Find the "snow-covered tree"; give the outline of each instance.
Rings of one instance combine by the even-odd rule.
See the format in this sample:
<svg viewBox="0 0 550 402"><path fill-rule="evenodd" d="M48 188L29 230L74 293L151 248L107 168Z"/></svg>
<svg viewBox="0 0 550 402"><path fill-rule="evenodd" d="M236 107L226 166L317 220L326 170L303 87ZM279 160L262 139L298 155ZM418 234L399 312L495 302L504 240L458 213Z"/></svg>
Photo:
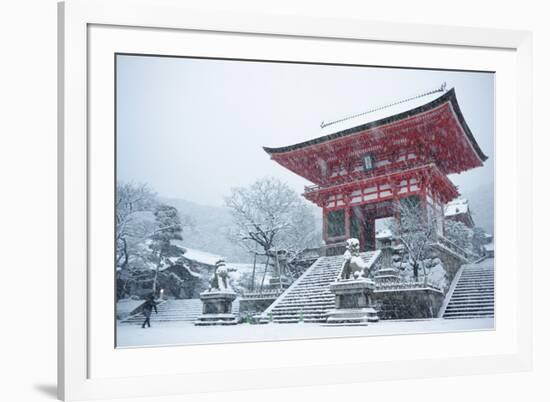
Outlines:
<svg viewBox="0 0 550 402"><path fill-rule="evenodd" d="M165 267L170 258L175 259L183 254L184 250L173 244L171 240L181 240L182 230L193 227L193 220L188 216L179 216L175 208L160 203L156 194L148 186L141 184L118 182L116 196L116 258L117 280L117 294L119 298L131 294L132 290L138 289L156 292L160 279L181 285L181 281L173 277L159 278L160 269Z"/></svg>
<svg viewBox="0 0 550 402"><path fill-rule="evenodd" d="M414 196L400 200L400 219L392 224L392 231L396 240L404 246L410 263L412 265L414 279L418 280L419 269L422 269L424 284L427 285L429 267L423 262L430 258L432 253L430 245L436 240L437 232L437 223L434 217L426 212L422 206L418 198Z"/></svg>
<svg viewBox="0 0 550 402"><path fill-rule="evenodd" d="M152 252L152 256L156 265L152 290L153 294L156 294L159 274L161 268L167 265L169 258L178 258L184 254L185 250L171 242L183 239L182 236L183 227L177 209L169 205L161 204L156 207L154 212L155 220L155 229L150 238L151 240L149 247Z"/></svg>
<svg viewBox="0 0 550 402"><path fill-rule="evenodd" d="M458 221L452 220L445 220L445 237L447 238L456 245L465 250L471 253L474 253L473 247L473 243L474 231L463 223Z"/></svg>
<svg viewBox="0 0 550 402"><path fill-rule="evenodd" d="M122 182L118 182L116 189L116 204L115 213L116 227L115 231L116 249L116 267L123 269L127 268L133 252L139 251L139 245L147 236L154 226L151 218L151 214L157 204L156 195L147 185Z"/></svg>
<svg viewBox="0 0 550 402"><path fill-rule="evenodd" d="M484 255L484 245L491 241L492 237L488 235L486 231L479 227L473 227L472 244L472 249L475 254L480 255ZM489 236L489 240L488 239Z"/></svg>
<svg viewBox="0 0 550 402"><path fill-rule="evenodd" d="M273 250L286 250L292 253L297 253L307 248L318 246L319 242L319 234L316 229L313 211L296 192L286 184L275 178L265 178L258 180L248 187L233 188L230 195L224 201L230 210L235 224L235 229L230 235L249 251L254 251L259 247L266 255Z"/></svg>
<svg viewBox="0 0 550 402"><path fill-rule="evenodd" d="M258 180L248 187L233 188L230 195L225 200L234 220L234 229L228 235L246 250L264 256L265 260L265 267L260 286L262 290L270 260L276 275L286 275L293 276L293 258L305 249L319 246L320 240L320 234L316 227L313 209L292 189L286 184L275 178L264 178ZM250 283L252 289L255 282L253 273ZM285 261L279 260L281 256Z"/></svg>

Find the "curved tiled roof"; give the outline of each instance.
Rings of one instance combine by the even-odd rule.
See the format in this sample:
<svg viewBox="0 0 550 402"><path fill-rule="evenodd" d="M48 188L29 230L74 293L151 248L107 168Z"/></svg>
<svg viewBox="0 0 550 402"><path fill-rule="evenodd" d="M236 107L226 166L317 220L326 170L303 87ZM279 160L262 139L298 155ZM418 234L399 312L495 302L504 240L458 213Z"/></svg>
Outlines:
<svg viewBox="0 0 550 402"><path fill-rule="evenodd" d="M449 101L460 124L470 143L481 161L487 160L487 156L482 151L469 128L459 107L454 88L452 88L441 96L425 104L409 110L380 119L362 124L313 139L302 142L292 145L280 147L262 147L270 155L289 152L301 149L351 135L358 132L381 126L411 117L435 108Z"/></svg>

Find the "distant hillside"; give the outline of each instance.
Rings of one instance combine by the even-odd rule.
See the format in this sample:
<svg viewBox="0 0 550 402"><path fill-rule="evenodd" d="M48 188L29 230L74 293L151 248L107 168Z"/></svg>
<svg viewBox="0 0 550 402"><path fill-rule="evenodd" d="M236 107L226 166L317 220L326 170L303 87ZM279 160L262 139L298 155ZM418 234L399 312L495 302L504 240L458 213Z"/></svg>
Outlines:
<svg viewBox="0 0 550 402"><path fill-rule="evenodd" d="M224 207L220 207L200 205L183 199L171 198L162 198L162 201L177 208L181 215L190 215L195 222L195 227L193 231L186 231L183 236L184 238L182 244L191 248L200 250L221 256L232 262L249 262L250 257L242 248L228 240L227 234L232 224L232 219L228 210Z"/></svg>
<svg viewBox="0 0 550 402"><path fill-rule="evenodd" d="M476 225L482 228L490 234L494 234L494 186L492 182L491 183L483 184L470 191L465 191L462 196L468 199L472 213L473 218Z"/></svg>

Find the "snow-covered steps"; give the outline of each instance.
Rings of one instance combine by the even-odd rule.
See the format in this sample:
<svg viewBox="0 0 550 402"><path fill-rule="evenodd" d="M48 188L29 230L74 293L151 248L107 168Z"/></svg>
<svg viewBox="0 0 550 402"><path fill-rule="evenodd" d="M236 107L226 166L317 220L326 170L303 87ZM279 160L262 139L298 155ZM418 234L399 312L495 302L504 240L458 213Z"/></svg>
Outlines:
<svg viewBox="0 0 550 402"><path fill-rule="evenodd" d="M266 317L271 316L274 323L325 322L328 311L334 308L335 299L334 295L330 290L330 283L334 282L339 274L343 263L343 255L338 256L321 257L296 280L261 316ZM369 252L361 253L361 257L367 262L370 268L374 264L379 257L380 251Z"/></svg>
<svg viewBox="0 0 550 402"><path fill-rule="evenodd" d="M452 292L452 294L442 316L447 319L481 318L494 317L494 258L488 258L478 263L465 265Z"/></svg>
<svg viewBox="0 0 550 402"><path fill-rule="evenodd" d="M191 321L195 321L198 316L202 313L202 301L199 299L179 299L177 300L167 300L161 303L157 306L158 314L153 313L151 317L151 322L168 322ZM139 323L141 324L144 320L144 317L140 312L122 321L122 323L134 324ZM237 299L233 302L232 309L233 313L237 314L239 310L239 299Z"/></svg>

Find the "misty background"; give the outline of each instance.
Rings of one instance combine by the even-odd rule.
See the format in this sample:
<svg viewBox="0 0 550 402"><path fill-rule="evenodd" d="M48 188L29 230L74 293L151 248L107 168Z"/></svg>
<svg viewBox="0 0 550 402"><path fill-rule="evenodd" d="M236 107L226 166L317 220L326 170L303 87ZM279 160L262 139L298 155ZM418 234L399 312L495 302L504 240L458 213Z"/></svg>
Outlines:
<svg viewBox="0 0 550 402"><path fill-rule="evenodd" d="M231 225L231 217L223 204L232 187L248 186L258 179L267 176L279 178L300 193L309 182L272 161L262 148L288 145L325 135L319 123L355 114L435 89L446 81L448 89L454 87L460 107L467 123L482 150L489 157L482 167L449 178L458 186L463 197L469 199L475 223L493 234L494 176L494 73L466 72L242 61L117 55L117 180L148 184L166 202L176 207L181 213L193 216L196 224L194 232L187 235L183 242L186 246L241 260L247 259L222 233Z"/></svg>

